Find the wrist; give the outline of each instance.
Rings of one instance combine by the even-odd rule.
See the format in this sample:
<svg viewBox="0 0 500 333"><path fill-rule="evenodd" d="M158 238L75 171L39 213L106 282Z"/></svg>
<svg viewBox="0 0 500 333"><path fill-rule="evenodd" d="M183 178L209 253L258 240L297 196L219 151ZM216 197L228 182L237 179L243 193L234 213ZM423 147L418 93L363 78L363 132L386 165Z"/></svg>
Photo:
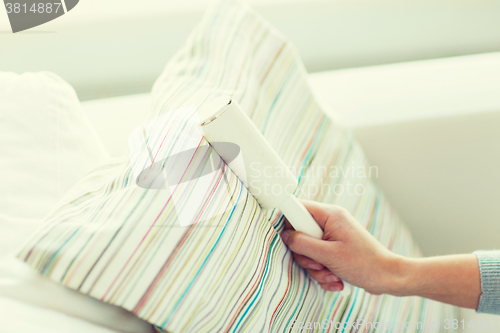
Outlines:
<svg viewBox="0 0 500 333"><path fill-rule="evenodd" d="M384 293L396 296L411 296L412 294L411 288L412 284L411 282L416 263L414 259L392 253L391 255L387 260L386 267L387 275L384 282Z"/></svg>

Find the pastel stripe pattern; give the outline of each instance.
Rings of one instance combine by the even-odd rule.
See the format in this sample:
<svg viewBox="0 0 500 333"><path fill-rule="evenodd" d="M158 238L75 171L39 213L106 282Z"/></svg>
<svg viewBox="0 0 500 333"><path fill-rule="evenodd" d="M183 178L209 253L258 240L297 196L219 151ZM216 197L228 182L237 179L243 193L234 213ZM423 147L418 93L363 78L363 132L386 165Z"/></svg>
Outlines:
<svg viewBox="0 0 500 333"><path fill-rule="evenodd" d="M173 190L144 188L137 186L131 161L123 160L105 165L89 174L73 188L47 218L39 233L24 248L18 256L42 274L68 287L95 298L127 309L162 330L174 333L203 332L374 332L373 328L355 325L360 321L375 323L418 323L394 332L434 332L431 323L440 323L440 332L453 331L444 329L444 320L457 318L456 308L418 297L374 296L354 287L350 295L324 291L295 262L279 236L283 226L283 218L278 210L263 211L230 169L223 165L208 176L210 186L202 194L198 189L200 172L191 162L186 165L191 181L182 183ZM182 48L168 64L153 88L154 103L152 118L192 105L201 107L220 95L230 95L236 99L298 178L296 196L344 206L378 239L394 252L410 256L420 256L419 251L409 232L368 173L372 172L361 149L348 130L326 117L314 99L306 81L306 72L293 46L279 33L250 9L236 2L225 1L209 11ZM186 131L187 113L182 113L164 129L161 139L145 136L151 147L174 147ZM199 212L197 223L180 227L178 215L179 208ZM193 158L209 164L209 156L194 148ZM158 161L167 157L167 150L152 157ZM206 199L192 201L193 193ZM202 137L197 147L207 146Z"/></svg>

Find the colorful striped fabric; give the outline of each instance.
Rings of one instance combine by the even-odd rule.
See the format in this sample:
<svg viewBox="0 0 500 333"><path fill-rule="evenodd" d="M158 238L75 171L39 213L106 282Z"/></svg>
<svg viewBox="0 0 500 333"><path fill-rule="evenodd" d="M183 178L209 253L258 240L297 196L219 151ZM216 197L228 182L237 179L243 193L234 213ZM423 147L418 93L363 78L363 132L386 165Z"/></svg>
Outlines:
<svg viewBox="0 0 500 333"><path fill-rule="evenodd" d="M263 211L227 166L216 167L208 176L210 185L201 192L197 186L201 175L190 161L186 166L186 173L192 173L187 182L181 182L174 189L148 189L138 186L134 171L140 158L103 166L82 179L48 217L42 229L24 248L18 256L42 274L68 287L95 298L127 309L161 329L171 332L284 332L297 331L332 332L372 332L374 323L393 332L446 332L444 320L457 318L455 308L417 297L373 296L356 287L349 295L323 291L294 261L279 236L284 221L278 210ZM169 63L153 88L154 104L152 119L191 105L199 108L220 95L230 95L238 101L300 181L297 196L344 206L377 238L394 252L417 257L419 252L408 231L369 175L371 171L362 151L349 132L325 116L314 99L306 81L306 73L294 48L275 30L251 10L238 3L224 1L221 5L209 11L183 47ZM187 111L172 117L156 137L146 134L145 141L152 149L151 162L165 159L170 153L190 147L182 139L190 128ZM198 222L182 227L177 216L181 209L193 210ZM191 157L209 163L205 140L201 137ZM193 193L205 200L191 201ZM362 320L366 325L351 327Z"/></svg>

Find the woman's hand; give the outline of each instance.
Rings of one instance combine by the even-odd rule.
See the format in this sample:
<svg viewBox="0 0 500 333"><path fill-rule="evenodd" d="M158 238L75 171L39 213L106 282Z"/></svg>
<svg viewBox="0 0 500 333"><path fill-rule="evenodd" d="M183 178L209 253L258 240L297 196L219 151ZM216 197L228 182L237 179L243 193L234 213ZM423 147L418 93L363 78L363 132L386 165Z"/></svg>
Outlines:
<svg viewBox="0 0 500 333"><path fill-rule="evenodd" d="M290 224L286 222L285 230L282 234L282 239L291 250L295 259L299 265L306 269L309 275L320 283L323 289L333 291L339 291L343 289L343 285L341 279L354 285L363 288L372 294L388 293L390 285L395 283L399 276L400 262L402 257L396 255L380 244L363 226L359 224L349 212L341 207L309 201L303 201L303 203L324 231L323 241L313 238L303 233L294 231Z"/></svg>
<svg viewBox="0 0 500 333"><path fill-rule="evenodd" d="M281 238L291 250L295 259L325 290L340 291L344 287L341 279L374 294L388 293L397 296L420 296L463 307L477 309L481 288L478 260L474 254L453 255L427 258L408 258L395 254L382 245L343 208L309 201L303 201L305 206L324 231L323 239L319 240L294 230L287 221Z"/></svg>

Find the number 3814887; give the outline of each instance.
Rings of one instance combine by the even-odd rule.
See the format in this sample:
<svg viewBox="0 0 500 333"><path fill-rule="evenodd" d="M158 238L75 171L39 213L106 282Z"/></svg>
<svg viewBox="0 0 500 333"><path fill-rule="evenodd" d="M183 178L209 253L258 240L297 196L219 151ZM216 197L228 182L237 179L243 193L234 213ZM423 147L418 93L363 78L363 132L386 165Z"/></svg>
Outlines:
<svg viewBox="0 0 500 333"><path fill-rule="evenodd" d="M49 14L53 13L57 13L61 10L64 10L61 8L62 4L60 3L34 3L30 5L25 3L7 3L5 4L8 14L14 13L17 14L23 13L26 14L30 13L37 14L41 14L45 13Z"/></svg>

